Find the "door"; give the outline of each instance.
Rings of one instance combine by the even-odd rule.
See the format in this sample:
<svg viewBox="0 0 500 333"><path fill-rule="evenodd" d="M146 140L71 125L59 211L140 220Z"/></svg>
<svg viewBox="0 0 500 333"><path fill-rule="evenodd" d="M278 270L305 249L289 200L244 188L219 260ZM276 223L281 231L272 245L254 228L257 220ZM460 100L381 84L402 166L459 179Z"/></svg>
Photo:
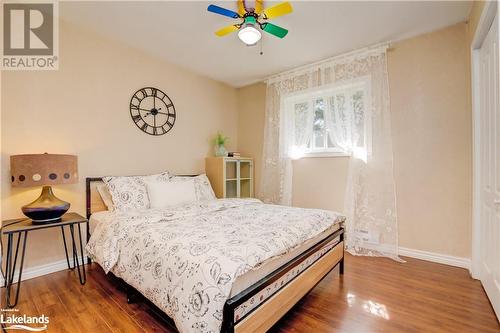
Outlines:
<svg viewBox="0 0 500 333"><path fill-rule="evenodd" d="M240 183L239 192L239 198L249 198L254 196L253 193L253 160L239 160L239 185Z"/></svg>
<svg viewBox="0 0 500 333"><path fill-rule="evenodd" d="M235 198L239 197L238 191L238 178L239 170L238 172L239 166L237 160L224 158L224 185L223 198Z"/></svg>
<svg viewBox="0 0 500 333"><path fill-rule="evenodd" d="M500 317L500 115L499 92L499 52L498 15L494 21L479 51L479 85L478 89L479 103L479 139L480 145L479 152L479 209L480 227L479 231L480 251L480 260L479 277L498 317Z"/></svg>

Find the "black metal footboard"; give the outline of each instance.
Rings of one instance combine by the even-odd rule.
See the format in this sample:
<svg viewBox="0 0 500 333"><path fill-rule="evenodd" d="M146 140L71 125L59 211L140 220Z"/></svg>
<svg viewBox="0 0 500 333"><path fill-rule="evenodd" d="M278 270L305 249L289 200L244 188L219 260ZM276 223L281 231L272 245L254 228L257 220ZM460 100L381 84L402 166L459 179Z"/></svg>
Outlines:
<svg viewBox="0 0 500 333"><path fill-rule="evenodd" d="M224 307L223 316L223 322L221 332L228 333L233 333L236 325L237 324L255 311L268 300L303 273L307 271L310 266L331 250L344 239L344 229L342 227L334 233L316 244L286 264L271 273L240 293L227 300ZM236 311L241 309L240 307L257 296L255 302L259 302L258 306L254 306L248 311ZM329 270L323 277L327 275L330 271L338 265L340 274L344 273L344 255L342 254L341 260ZM309 265L305 265L307 260ZM315 288L312 285L311 289Z"/></svg>

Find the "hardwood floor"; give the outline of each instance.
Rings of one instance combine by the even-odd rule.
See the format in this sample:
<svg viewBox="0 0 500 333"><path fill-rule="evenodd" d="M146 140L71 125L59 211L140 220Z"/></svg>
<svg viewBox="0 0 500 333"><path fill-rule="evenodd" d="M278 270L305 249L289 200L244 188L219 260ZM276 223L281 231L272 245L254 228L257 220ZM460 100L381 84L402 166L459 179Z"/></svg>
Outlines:
<svg viewBox="0 0 500 333"><path fill-rule="evenodd" d="M500 326L479 282L471 279L466 270L408 258L405 264L397 263L388 259L346 256L345 276L339 279L338 268L333 271L272 328L271 332L346 332L351 333L382 332L500 332ZM90 332L94 333L109 332L175 332L155 316L147 305L141 302L131 305L127 304L124 292L118 288L116 281L110 280L95 263L88 267L87 285L80 286L74 272L64 271L23 282L18 308L21 314L34 315L44 314L50 318L48 332Z"/></svg>

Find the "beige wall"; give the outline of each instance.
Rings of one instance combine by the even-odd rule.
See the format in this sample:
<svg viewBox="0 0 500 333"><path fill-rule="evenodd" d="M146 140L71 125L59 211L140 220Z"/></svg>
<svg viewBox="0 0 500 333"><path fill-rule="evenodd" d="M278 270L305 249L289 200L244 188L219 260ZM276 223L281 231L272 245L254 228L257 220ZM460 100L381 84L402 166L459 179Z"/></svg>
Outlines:
<svg viewBox="0 0 500 333"><path fill-rule="evenodd" d="M399 224L399 238L401 246L462 257L471 257L471 237L472 159L471 114L468 100L469 88L468 80L469 66L465 24L460 24L449 28L397 43L388 58L393 129L394 156Z"/></svg>
<svg viewBox="0 0 500 333"><path fill-rule="evenodd" d="M343 210L349 158L345 157L335 157L331 158L306 158L293 161L293 190L292 205L301 207L312 208L320 208L341 211Z"/></svg>
<svg viewBox="0 0 500 333"><path fill-rule="evenodd" d="M2 116L1 120L2 140L2 219L20 217L20 207L39 196L40 189L15 189L10 186L9 155L24 153L68 153L78 155L80 183L76 185L60 186L55 188L56 195L72 203L71 210L84 214L84 178L89 176L142 174L168 170L178 173L198 173L204 171L204 157L213 152L209 140L220 129L232 139L229 148L237 148L237 134L236 89L176 67L131 48L62 22L60 28L60 67L59 71L15 72L2 72ZM129 101L134 91L145 86L154 86L166 92L173 101L176 108L177 118L174 128L166 135L155 137L141 132L132 121L129 112ZM27 262L27 267L64 258L62 250L62 240L59 232L43 231L30 235Z"/></svg>
<svg viewBox="0 0 500 333"><path fill-rule="evenodd" d="M400 246L462 257L471 257L471 119L468 98L468 64L466 24L459 24L451 27L396 43L388 53L388 63L393 131L394 154L398 212ZM297 206L342 210L347 173L348 158L307 158L294 162L293 183L293 204ZM247 135L254 137L259 133L263 133L264 118L255 114L264 112L264 107L251 109L252 115L262 122L240 123L238 148L244 152L247 148L244 143L248 141ZM265 99L265 87L261 84L239 89L238 95L253 99L257 104L264 105L260 100ZM253 142L249 151L255 152L262 151L258 143ZM248 109L240 108L240 117L248 117Z"/></svg>
<svg viewBox="0 0 500 333"><path fill-rule="evenodd" d="M254 171L255 177L255 193L258 193L260 182L262 149L263 145L263 132L262 125L264 122L264 116L265 102L266 86L261 83L249 86L244 89L238 89L237 95L238 105L238 148L242 155L253 157L255 165Z"/></svg>

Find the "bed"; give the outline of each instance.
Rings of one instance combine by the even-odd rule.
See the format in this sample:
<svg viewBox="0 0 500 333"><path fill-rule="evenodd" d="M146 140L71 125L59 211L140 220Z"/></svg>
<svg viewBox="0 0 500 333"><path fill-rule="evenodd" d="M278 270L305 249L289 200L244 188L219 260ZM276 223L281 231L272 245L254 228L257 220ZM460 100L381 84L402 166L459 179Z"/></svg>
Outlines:
<svg viewBox="0 0 500 333"><path fill-rule="evenodd" d="M102 266L106 273L111 272L131 287L127 290L139 292L167 317L171 316L180 332L265 332L337 265L343 275L344 252L343 239L344 233L343 224L344 218L339 214L317 210L309 210L264 204L254 199L239 200L231 199L217 200L159 211L153 210L123 214L108 211L96 189L102 182L102 178L87 178L86 186L87 215L89 220L88 231L88 245L90 255Z"/></svg>

